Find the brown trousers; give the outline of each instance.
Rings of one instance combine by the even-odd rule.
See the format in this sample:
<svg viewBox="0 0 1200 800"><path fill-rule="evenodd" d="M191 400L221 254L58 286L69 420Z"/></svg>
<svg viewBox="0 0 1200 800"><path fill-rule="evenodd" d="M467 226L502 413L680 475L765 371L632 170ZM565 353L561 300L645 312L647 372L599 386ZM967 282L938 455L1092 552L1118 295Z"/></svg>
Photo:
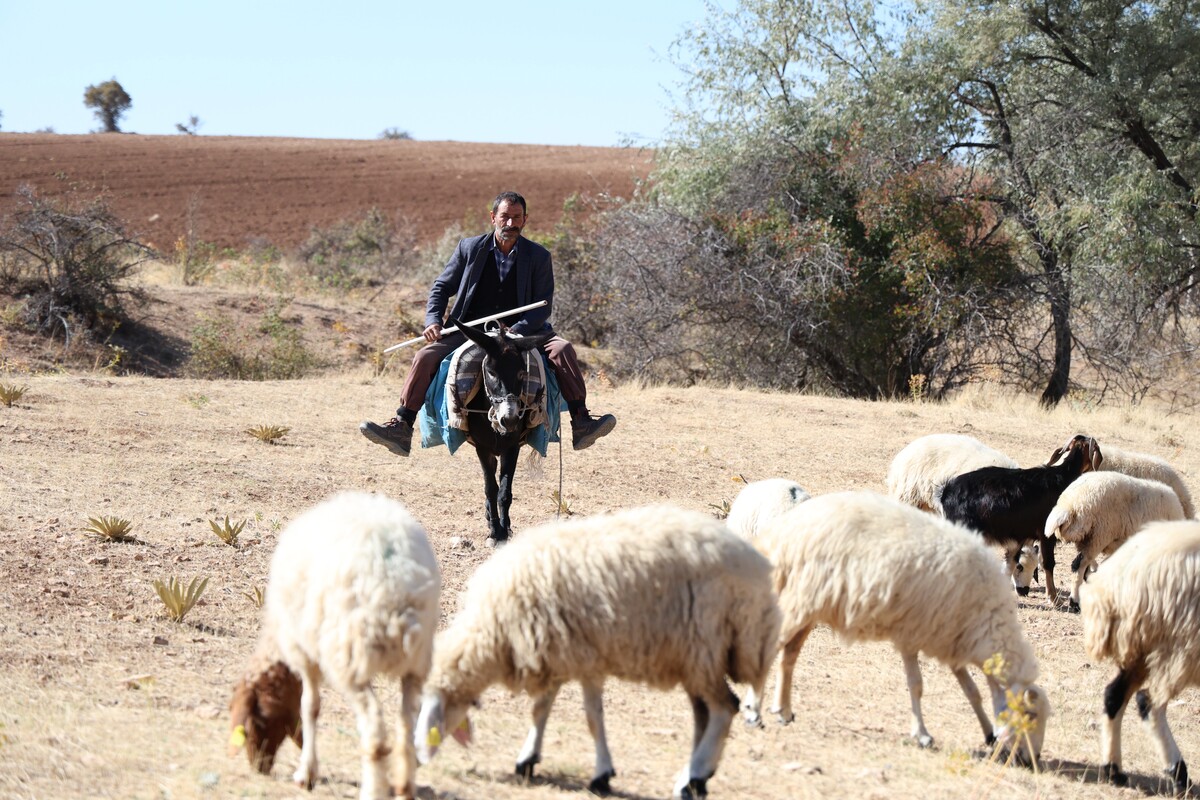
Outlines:
<svg viewBox="0 0 1200 800"><path fill-rule="evenodd" d="M418 411L424 402L427 391L445 357L467 340L463 334L455 332L444 336L439 341L425 345L415 355L401 392L401 404L406 409ZM575 351L571 343L556 334L541 347L554 371L562 396L571 407L578 403L581 409L586 410L586 389Z"/></svg>

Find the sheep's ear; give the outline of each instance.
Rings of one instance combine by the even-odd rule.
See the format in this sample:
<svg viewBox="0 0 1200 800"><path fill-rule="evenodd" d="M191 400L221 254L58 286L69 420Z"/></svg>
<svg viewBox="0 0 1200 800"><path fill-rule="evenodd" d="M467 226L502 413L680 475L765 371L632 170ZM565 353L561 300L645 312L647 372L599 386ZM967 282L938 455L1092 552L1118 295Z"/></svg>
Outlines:
<svg viewBox="0 0 1200 800"><path fill-rule="evenodd" d="M1040 691L1035 687L1029 687L1024 692L1022 698L1027 713L1031 715L1036 715L1038 706L1040 705L1041 697Z"/></svg>

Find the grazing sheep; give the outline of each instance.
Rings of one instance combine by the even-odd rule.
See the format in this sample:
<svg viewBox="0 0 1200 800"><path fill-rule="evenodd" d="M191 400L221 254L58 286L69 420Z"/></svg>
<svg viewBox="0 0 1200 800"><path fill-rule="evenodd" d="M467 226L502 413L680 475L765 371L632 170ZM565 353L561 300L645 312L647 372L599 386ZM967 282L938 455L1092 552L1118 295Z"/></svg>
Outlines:
<svg viewBox="0 0 1200 800"><path fill-rule="evenodd" d="M1092 659L1114 661L1120 672L1104 690L1104 721L1101 734L1102 776L1121 786L1128 780L1121 770L1121 723L1128 701L1137 693L1138 710L1157 746L1179 793L1187 789L1188 770L1170 730L1166 716L1168 703L1187 687L1200 686L1200 522L1187 520L1150 523L1103 562L1082 589L1081 599L1084 646Z"/></svg>
<svg viewBox="0 0 1200 800"><path fill-rule="evenodd" d="M421 687L431 665L433 638L439 615L440 570L423 528L399 503L381 496L346 492L313 506L289 524L281 535L271 562L264 612L263 632L254 663L276 674L275 680L252 676L239 682L232 707L237 720L243 708L256 708L268 719L281 720L284 727L298 710L301 726L301 760L293 780L310 790L317 781L316 726L320 683L326 681L342 694L356 714L362 747L361 799L388 797L387 759L390 751L383 713L370 682L379 674L400 679L403 699L397 743L404 757L397 772L396 795L414 798L416 761L411 732ZM250 753L251 763L270 765L283 736L259 737ZM275 665L276 659L299 675L300 692ZM246 744L251 744L250 727L246 727Z"/></svg>
<svg viewBox="0 0 1200 800"><path fill-rule="evenodd" d="M1076 577L1069 608L1078 612L1080 588L1099 557L1113 552L1147 523L1160 520L1179 520L1185 517L1179 498L1169 486L1156 480L1145 480L1117 472L1092 472L1080 476L1063 492L1046 520L1045 535L1076 544L1078 555L1072 565Z"/></svg>
<svg viewBox="0 0 1200 800"><path fill-rule="evenodd" d="M1179 498L1186 519L1195 518L1195 510L1190 493L1182 478L1172 465L1163 459L1152 455L1128 451L1106 444L1104 451L1104 459L1100 469L1104 471L1112 471L1139 478L1159 481L1171 487Z"/></svg>
<svg viewBox="0 0 1200 800"><path fill-rule="evenodd" d="M762 526L775 517L810 498L809 494L797 483L789 479L773 478L748 483L738 494L729 510L726 520L727 526L735 533L747 540L753 540Z"/></svg>
<svg viewBox="0 0 1200 800"><path fill-rule="evenodd" d="M681 684L691 701L694 719L692 755L673 786L676 797L703 796L717 767L738 702L725 676L761 691L777 646L779 612L769 584L770 564L751 546L710 515L666 506L653 506L545 525L524 532L477 569L464 592L460 611L439 638L417 725L418 753L423 764L434 756L446 730L462 743L468 739L467 710L488 686L499 683L533 697L533 724L516 763L516 773L529 779L540 759L545 726L556 694L564 683L577 679L583 686L585 712L595 745L595 769L588 790L607 794L614 771L604 732L602 693L605 677L637 681L663 690Z"/></svg>
<svg viewBox="0 0 1200 800"><path fill-rule="evenodd" d="M932 513L941 513L938 497L942 487L950 478L979 468L993 466L1016 468L1020 467L1013 459L972 437L959 434L929 434L910 442L892 459L886 479L888 495L899 501Z"/></svg>
<svg viewBox="0 0 1200 800"><path fill-rule="evenodd" d="M1050 705L1043 691L1034 684L1039 667L1017 617L1016 601L994 556L974 532L873 492L856 491L817 496L775 520L762 531L756 543L774 565L772 579L783 615L781 667L772 710L786 723L794 719L790 696L795 663L806 638L817 624L826 624L847 640L889 640L895 645L904 663L913 715L912 736L923 747L933 744L919 707L923 688L918 656L922 652L947 664L961 685L989 743L997 737L966 668L1001 656L1003 668L986 675L997 716L1008 707L1007 688L1018 698L1034 722L1028 740L1021 738L1022 756L1036 761L1040 754ZM999 735L1006 746L1012 745L1013 733L1005 728ZM748 700L752 715L757 708L757 696Z"/></svg>
<svg viewBox="0 0 1200 800"><path fill-rule="evenodd" d="M1019 547L1031 540L1040 539L1041 556L1048 599L1053 602L1057 596L1054 577L1056 539L1044 537L1047 516L1066 487L1083 473L1098 469L1103 459L1099 446L1092 437L1077 435L1053 453L1046 465L1025 469L985 467L952 478L944 485L940 498L943 514L948 520L962 524L981 533L987 542L1003 546L1011 559Z"/></svg>

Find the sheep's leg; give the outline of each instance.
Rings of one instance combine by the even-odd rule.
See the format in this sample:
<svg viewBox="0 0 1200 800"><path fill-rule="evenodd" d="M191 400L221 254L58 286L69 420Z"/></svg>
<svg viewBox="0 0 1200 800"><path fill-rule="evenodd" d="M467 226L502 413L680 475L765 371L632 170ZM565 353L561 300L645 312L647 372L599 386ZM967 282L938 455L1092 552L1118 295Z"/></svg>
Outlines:
<svg viewBox="0 0 1200 800"><path fill-rule="evenodd" d="M1074 586L1068 606L1068 610L1075 613L1079 613L1081 609L1080 604L1081 588L1095 562L1095 555L1088 549L1080 549L1078 561L1074 564L1075 570L1075 577Z"/></svg>
<svg viewBox="0 0 1200 800"><path fill-rule="evenodd" d="M301 673L302 684L301 701L301 719L302 743L300 763L293 776L293 782L311 792L317 781L318 775L316 743L316 728L319 705L320 673L315 667L305 666Z"/></svg>
<svg viewBox="0 0 1200 800"><path fill-rule="evenodd" d="M595 767L593 776L588 786L588 791L593 794L604 796L611 794L610 779L616 775L607 743L603 714L603 684L586 681L582 683L584 707L589 731L593 737L595 748Z"/></svg>
<svg viewBox="0 0 1200 800"><path fill-rule="evenodd" d="M533 723L518 757L515 770L516 774L527 780L533 777L535 765L540 762L545 729L551 709L560 687L556 684L541 695L534 698L532 713Z"/></svg>
<svg viewBox="0 0 1200 800"><path fill-rule="evenodd" d="M1053 604L1056 600L1057 594L1054 578L1054 570L1056 562L1055 554L1056 538L1042 536L1040 544L1042 561L1047 597Z"/></svg>
<svg viewBox="0 0 1200 800"><path fill-rule="evenodd" d="M965 667L959 667L953 671L977 718L981 725L985 738L986 745L992 746L995 742L995 735L992 723L983 708L981 694Z"/></svg>
<svg viewBox="0 0 1200 800"><path fill-rule="evenodd" d="M390 753L383 711L371 685L346 692L347 700L355 714L360 738L362 773L359 796L363 800L380 800L389 796L390 790L388 779L388 757Z"/></svg>
<svg viewBox="0 0 1200 800"><path fill-rule="evenodd" d="M902 652L901 656L903 661L908 689L910 696L911 709L913 721L911 735L918 743L921 748L929 748L933 743L933 739L927 730L924 723L921 708L921 699L923 692L923 682L917 654L909 652Z"/></svg>
<svg viewBox="0 0 1200 800"><path fill-rule="evenodd" d="M791 707L791 698L794 667L799 654L811 630L811 626L804 626L783 645L780 661L779 675L776 687L775 700L771 709L772 713L776 713L782 723L787 724L794 720L794 714Z"/></svg>
<svg viewBox="0 0 1200 800"><path fill-rule="evenodd" d="M674 797L686 800L707 796L707 781L714 775L720 760L732 721L738 710L738 700L722 679L722 695L707 698L697 694L689 694L693 709L694 729L692 756L689 763L677 778L674 789Z"/></svg>
<svg viewBox="0 0 1200 800"><path fill-rule="evenodd" d="M423 680L409 673L401 679L402 699L401 709L398 719L396 739L400 752L394 783L395 796L404 800L414 800L416 796L416 781L417 761L414 743L414 732L416 716L420 705Z"/></svg>
<svg viewBox="0 0 1200 800"><path fill-rule="evenodd" d="M1165 765L1164 771L1174 779L1176 793L1181 794L1187 790L1188 782L1188 770L1167 721L1167 708L1165 703L1153 705L1144 689L1135 695L1139 714L1149 731L1158 748Z"/></svg>
<svg viewBox="0 0 1200 800"><path fill-rule="evenodd" d="M1104 718L1101 734L1101 777L1118 786L1127 785L1127 776L1120 770L1121 758L1121 723L1128 703L1144 680L1144 672L1140 669L1122 669L1114 679L1106 687L1104 693Z"/></svg>
<svg viewBox="0 0 1200 800"><path fill-rule="evenodd" d="M496 475L498 461L496 455L477 448L476 452L483 472L485 485L485 509L489 530L489 538L495 541L502 541L506 535L502 533L497 503L499 490Z"/></svg>
<svg viewBox="0 0 1200 800"><path fill-rule="evenodd" d="M513 481L520 451L520 444L504 451L500 456L500 463L497 506L499 511L498 530L503 532L503 539L511 535L510 509L513 498Z"/></svg>

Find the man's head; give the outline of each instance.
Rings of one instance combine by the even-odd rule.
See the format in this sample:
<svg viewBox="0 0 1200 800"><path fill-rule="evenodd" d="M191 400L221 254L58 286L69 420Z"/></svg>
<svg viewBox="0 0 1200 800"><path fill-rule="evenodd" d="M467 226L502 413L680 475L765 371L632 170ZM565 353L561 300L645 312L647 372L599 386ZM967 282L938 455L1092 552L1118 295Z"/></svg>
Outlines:
<svg viewBox="0 0 1200 800"><path fill-rule="evenodd" d="M527 220L525 199L516 192L508 191L498 195L493 202L491 216L497 241L507 246L515 244Z"/></svg>

